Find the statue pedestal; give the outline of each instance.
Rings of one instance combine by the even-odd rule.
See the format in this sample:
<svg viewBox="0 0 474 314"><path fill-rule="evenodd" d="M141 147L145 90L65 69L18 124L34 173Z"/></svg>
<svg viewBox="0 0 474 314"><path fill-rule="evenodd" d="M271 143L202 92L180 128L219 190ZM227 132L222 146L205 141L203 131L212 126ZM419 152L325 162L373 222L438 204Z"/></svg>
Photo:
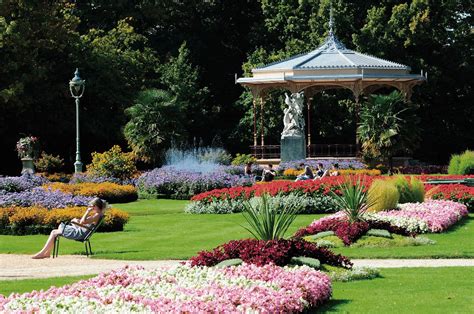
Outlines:
<svg viewBox="0 0 474 314"><path fill-rule="evenodd" d="M23 168L22 169L21 174L26 174L24 173L33 174L35 173L34 167L34 163L32 158L26 157L25 158L21 158Z"/></svg>
<svg viewBox="0 0 474 314"><path fill-rule="evenodd" d="M280 154L281 162L306 159L306 141L304 136L292 135L294 136L282 136L281 141L281 149Z"/></svg>

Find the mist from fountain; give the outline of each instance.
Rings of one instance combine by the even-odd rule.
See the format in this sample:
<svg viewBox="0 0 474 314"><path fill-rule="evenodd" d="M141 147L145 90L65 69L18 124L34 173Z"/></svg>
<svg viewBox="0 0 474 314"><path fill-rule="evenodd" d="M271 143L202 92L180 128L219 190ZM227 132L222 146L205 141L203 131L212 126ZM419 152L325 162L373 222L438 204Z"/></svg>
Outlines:
<svg viewBox="0 0 474 314"><path fill-rule="evenodd" d="M221 148L207 147L199 147L197 148L187 149L171 148L166 151L165 156L165 166L172 167L177 170L204 173L208 173L216 171L220 165L218 162L218 158L225 150Z"/></svg>

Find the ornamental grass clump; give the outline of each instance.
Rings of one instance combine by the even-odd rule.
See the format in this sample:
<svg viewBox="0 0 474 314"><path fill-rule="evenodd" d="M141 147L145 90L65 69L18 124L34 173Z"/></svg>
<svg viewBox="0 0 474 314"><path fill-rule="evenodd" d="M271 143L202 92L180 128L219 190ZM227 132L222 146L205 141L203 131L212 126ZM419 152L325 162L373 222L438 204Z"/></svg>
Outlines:
<svg viewBox="0 0 474 314"><path fill-rule="evenodd" d="M418 202L420 203L424 201L425 197L425 189L422 181L411 176L410 181L404 176L397 176L391 180L397 189L399 193L399 203L411 203Z"/></svg>
<svg viewBox="0 0 474 314"><path fill-rule="evenodd" d="M243 216L249 224L251 228L243 227L246 229L257 239L266 240L277 240L282 238L289 227L295 219L299 209L296 202L289 202L284 206L272 201L271 197L266 193L251 201L245 201Z"/></svg>
<svg viewBox="0 0 474 314"><path fill-rule="evenodd" d="M392 181L378 179L373 182L368 191L367 200L371 204L367 209L372 212L377 212L389 209L393 209L396 208L400 197L398 189Z"/></svg>

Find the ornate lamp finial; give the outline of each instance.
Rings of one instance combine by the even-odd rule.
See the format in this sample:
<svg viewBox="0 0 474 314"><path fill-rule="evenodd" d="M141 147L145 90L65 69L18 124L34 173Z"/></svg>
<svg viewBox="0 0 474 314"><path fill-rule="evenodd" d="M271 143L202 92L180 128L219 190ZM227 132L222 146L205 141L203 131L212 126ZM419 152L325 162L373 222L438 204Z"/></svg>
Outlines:
<svg viewBox="0 0 474 314"><path fill-rule="evenodd" d="M333 36L333 28L334 24L333 19L333 11L332 0L330 6L330 11L329 28L329 36Z"/></svg>

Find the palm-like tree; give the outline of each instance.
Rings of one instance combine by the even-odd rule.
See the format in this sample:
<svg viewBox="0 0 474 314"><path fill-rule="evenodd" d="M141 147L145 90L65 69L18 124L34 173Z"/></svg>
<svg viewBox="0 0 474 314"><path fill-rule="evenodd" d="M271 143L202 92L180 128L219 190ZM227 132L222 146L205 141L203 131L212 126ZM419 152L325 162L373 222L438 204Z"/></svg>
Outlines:
<svg viewBox="0 0 474 314"><path fill-rule="evenodd" d="M410 153L417 147L419 140L419 129L417 125L419 120L415 113L416 105L405 103L402 95L397 90L388 95L371 95L368 102L363 105L361 112L357 132L360 141L362 145L362 152L367 159L388 161L390 165L390 170L392 167L392 158L395 154L406 153Z"/></svg>
<svg viewBox="0 0 474 314"><path fill-rule="evenodd" d="M139 93L134 105L126 109L126 113L130 118L124 129L124 135L133 151L140 159L146 162L156 163L159 160L162 150L169 146L170 142L181 138L184 133L182 124L184 119L182 109L180 104L175 97L165 90L149 89Z"/></svg>

